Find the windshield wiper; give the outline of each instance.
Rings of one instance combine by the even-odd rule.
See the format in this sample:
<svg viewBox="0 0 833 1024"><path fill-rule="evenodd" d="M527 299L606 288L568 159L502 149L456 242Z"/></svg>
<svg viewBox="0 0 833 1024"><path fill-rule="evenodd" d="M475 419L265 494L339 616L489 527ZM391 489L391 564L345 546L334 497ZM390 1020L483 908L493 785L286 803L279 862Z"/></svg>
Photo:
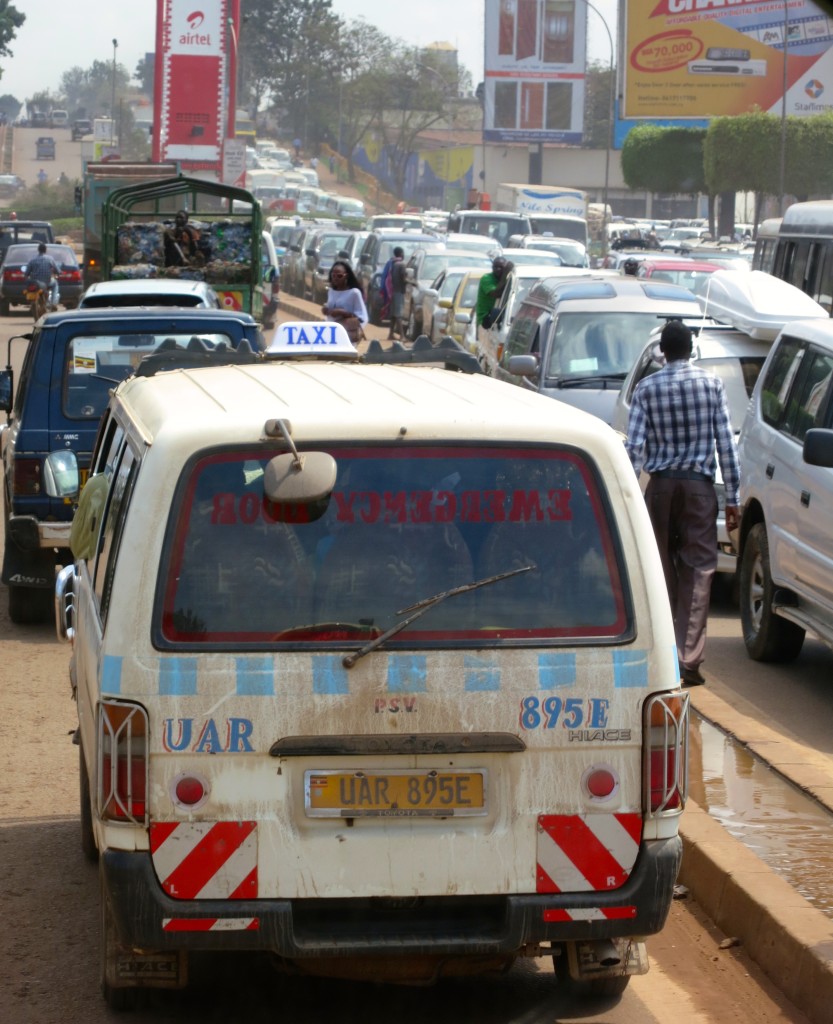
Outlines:
<svg viewBox="0 0 833 1024"><path fill-rule="evenodd" d="M360 658L381 646L384 642L404 629L436 605L449 598L538 568L534 563L522 567L497 574L459 586L425 599L395 613L408 616L397 623L358 650L344 657L341 662L345 668L352 668Z"/></svg>
<svg viewBox="0 0 833 1024"><path fill-rule="evenodd" d="M579 387L601 381L604 382L610 381L621 382L625 380L628 372L618 372L614 373L599 373L590 375L574 376L563 376L555 379L554 383L556 387L562 388Z"/></svg>

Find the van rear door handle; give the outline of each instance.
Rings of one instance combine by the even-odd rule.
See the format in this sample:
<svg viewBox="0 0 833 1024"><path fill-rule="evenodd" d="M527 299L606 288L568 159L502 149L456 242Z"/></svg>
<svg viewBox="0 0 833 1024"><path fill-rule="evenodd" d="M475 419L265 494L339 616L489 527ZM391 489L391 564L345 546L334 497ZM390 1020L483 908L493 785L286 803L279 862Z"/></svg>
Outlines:
<svg viewBox="0 0 833 1024"><path fill-rule="evenodd" d="M774 464L767 464L765 471L767 478L771 479L774 474Z"/></svg>
<svg viewBox="0 0 833 1024"><path fill-rule="evenodd" d="M800 501L803 507L809 507L810 501L810 492L805 490L801 492Z"/></svg>

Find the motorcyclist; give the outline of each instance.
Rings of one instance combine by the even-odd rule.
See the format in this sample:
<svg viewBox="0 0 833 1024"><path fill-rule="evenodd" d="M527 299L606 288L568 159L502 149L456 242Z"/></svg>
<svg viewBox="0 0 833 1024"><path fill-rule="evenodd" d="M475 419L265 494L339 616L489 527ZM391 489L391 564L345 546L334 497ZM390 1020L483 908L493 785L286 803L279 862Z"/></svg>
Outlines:
<svg viewBox="0 0 833 1024"><path fill-rule="evenodd" d="M38 246L38 254L30 260L27 267L25 280L34 282L41 288L49 293L50 310L54 311L58 308L59 298L59 290L58 277L60 269L54 258L47 253L47 244L42 242Z"/></svg>

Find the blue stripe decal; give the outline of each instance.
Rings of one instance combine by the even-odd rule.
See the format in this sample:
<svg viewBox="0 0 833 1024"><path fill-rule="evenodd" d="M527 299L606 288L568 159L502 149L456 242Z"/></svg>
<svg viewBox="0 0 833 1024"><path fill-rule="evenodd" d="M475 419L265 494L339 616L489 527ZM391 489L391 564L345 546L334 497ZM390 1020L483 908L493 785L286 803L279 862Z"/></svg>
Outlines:
<svg viewBox="0 0 833 1024"><path fill-rule="evenodd" d="M102 666L101 690L103 693L116 694L121 694L122 656L105 655L103 659Z"/></svg>
<svg viewBox="0 0 833 1024"><path fill-rule="evenodd" d="M422 693L427 692L427 660L425 656L404 656L389 658L387 683L388 693Z"/></svg>
<svg viewBox="0 0 833 1024"><path fill-rule="evenodd" d="M538 655L538 676L539 690L552 690L567 687L574 686L577 680L576 657L574 653L564 652L550 652Z"/></svg>
<svg viewBox="0 0 833 1024"><path fill-rule="evenodd" d="M159 691L161 696L192 696L197 694L197 658L178 657L160 659L159 682Z"/></svg>
<svg viewBox="0 0 833 1024"><path fill-rule="evenodd" d="M342 663L341 655L326 656L326 655L313 657L312 661L313 667L313 693L318 694L330 695L349 694L348 674Z"/></svg>
<svg viewBox="0 0 833 1024"><path fill-rule="evenodd" d="M240 657L235 659L237 696L274 696L274 663L272 658L268 656L262 657Z"/></svg>
<svg viewBox="0 0 833 1024"><path fill-rule="evenodd" d="M613 652L614 684L616 688L648 688L648 661L647 652L643 650L622 649Z"/></svg>
<svg viewBox="0 0 833 1024"><path fill-rule="evenodd" d="M500 668L493 661L473 656L464 656L465 688L466 692L491 691L499 691L501 684Z"/></svg>

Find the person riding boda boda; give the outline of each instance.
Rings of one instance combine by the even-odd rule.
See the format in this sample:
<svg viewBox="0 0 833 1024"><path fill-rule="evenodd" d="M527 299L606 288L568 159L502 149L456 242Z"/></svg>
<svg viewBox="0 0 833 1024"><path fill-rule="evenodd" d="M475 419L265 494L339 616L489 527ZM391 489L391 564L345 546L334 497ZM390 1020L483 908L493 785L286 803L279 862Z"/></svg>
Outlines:
<svg viewBox="0 0 833 1024"><path fill-rule="evenodd" d="M59 293L58 276L61 270L52 256L48 255L46 243L41 242L38 246L38 254L29 261L26 273L26 280L32 282L49 294L49 300L51 312L57 310L59 299Z"/></svg>

